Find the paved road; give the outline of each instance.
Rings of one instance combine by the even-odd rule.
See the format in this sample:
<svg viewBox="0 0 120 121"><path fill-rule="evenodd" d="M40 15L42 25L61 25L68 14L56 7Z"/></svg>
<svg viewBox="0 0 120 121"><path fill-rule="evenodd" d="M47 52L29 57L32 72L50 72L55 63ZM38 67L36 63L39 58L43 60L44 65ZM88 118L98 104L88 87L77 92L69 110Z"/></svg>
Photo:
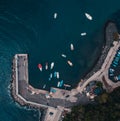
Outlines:
<svg viewBox="0 0 120 121"><path fill-rule="evenodd" d="M87 85L89 83L94 80L97 80L103 82L102 78L103 78L104 75L106 81L113 89L119 86L120 86L120 82L116 83L113 82L109 79L108 74L108 70L111 64L116 53L116 52L120 46L120 41L113 41L113 47L111 47L108 53L106 59L105 57L104 63L100 66L102 66L101 69L100 69L94 74L89 78L87 80L86 79L82 85L80 83L77 89L79 92L82 92ZM112 25L114 24L110 24L106 31L106 37L107 41L109 41L114 40L113 35L114 32L116 32L116 28ZM113 29L110 28L114 27L113 28Z"/></svg>

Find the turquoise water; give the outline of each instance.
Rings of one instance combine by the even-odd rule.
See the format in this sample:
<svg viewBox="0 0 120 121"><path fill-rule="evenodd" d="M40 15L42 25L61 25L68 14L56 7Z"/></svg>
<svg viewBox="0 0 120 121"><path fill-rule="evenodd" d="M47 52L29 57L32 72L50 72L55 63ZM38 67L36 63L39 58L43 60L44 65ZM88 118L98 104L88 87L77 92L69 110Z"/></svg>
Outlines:
<svg viewBox="0 0 120 121"><path fill-rule="evenodd" d="M55 62L55 67L53 71L60 71L60 79L63 79L65 83L75 86L84 73L87 72L97 58L103 43L103 30L105 22L111 18L116 20L118 22L120 21L119 18L119 0L114 0L113 2L108 0L104 1L103 0L99 1L94 0L90 1L74 0L74 2L71 0L62 1L64 0L57 1L53 0L35 0L37 1L29 0L19 0L12 2L9 0L1 0L0 3L0 75L0 86L1 84L0 93L0 110L1 112L0 117L0 121L38 121L38 112L33 110L26 110L26 108L21 107L13 102L13 100L10 95L10 89L9 87L11 79L11 64L14 54L19 53L29 53L29 70L30 82L34 87L41 88L46 82L47 86L46 89L49 89L50 86L56 86L58 81L59 80L52 80L50 83L48 80L48 76L51 71L50 70L41 72L38 70L37 65L39 63L45 64L45 61L49 63L53 61ZM74 66L70 67L66 64L66 60L60 57L60 53L65 53L69 59L73 62ZM85 12L90 13L93 17L93 21L87 20L84 15ZM69 47L70 43L74 44L75 49L72 53ZM53 18L54 11L58 13L58 17L55 21ZM87 32L87 36L81 37L80 34L82 32Z"/></svg>

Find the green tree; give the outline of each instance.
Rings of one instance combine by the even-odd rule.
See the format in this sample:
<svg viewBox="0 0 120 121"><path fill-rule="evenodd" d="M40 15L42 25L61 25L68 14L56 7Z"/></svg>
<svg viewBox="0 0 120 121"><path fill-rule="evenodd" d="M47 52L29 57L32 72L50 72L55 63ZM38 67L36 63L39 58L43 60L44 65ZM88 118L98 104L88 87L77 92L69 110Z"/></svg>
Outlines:
<svg viewBox="0 0 120 121"><path fill-rule="evenodd" d="M120 88L118 88L115 90L110 94L105 93L98 97L96 101L97 101L97 104L92 105L94 104L82 105L76 106L72 108L72 112L69 114L67 114L63 121L116 121L120 120Z"/></svg>

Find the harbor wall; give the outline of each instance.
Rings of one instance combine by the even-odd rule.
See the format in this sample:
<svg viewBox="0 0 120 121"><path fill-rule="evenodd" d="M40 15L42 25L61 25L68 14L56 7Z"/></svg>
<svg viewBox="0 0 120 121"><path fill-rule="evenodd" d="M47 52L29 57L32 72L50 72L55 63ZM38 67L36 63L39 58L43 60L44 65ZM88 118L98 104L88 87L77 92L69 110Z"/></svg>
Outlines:
<svg viewBox="0 0 120 121"><path fill-rule="evenodd" d="M104 59L105 60L110 49L114 40L113 33L118 33L117 27L116 27L115 23L111 22L113 21L109 21L105 24L104 31L104 42L102 50L100 55L94 64L89 71L89 73L84 74L83 79L83 80L87 80L89 78L95 73L99 70L100 70L103 63L104 63ZM108 31L111 30L110 32Z"/></svg>
<svg viewBox="0 0 120 121"><path fill-rule="evenodd" d="M35 109L40 111L41 112L42 112L40 119L40 121L44 121L45 114L47 110L47 108L44 108L44 107L33 104L31 104L28 102L23 98L19 95L17 94L16 89L16 76L15 72L16 74L15 65L15 57L12 62L12 71L11 80L12 78L11 83L10 89L11 91L11 96L13 97L14 101L18 103L22 106L26 106L31 109Z"/></svg>

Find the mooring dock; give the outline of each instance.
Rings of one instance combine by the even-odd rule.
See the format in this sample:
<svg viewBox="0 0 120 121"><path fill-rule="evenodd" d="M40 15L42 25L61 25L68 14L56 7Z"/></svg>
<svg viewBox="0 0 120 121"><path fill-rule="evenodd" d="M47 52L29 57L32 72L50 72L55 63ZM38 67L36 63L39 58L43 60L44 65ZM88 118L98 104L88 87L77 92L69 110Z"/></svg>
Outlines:
<svg viewBox="0 0 120 121"><path fill-rule="evenodd" d="M28 67L28 55L26 54L17 54L14 56L13 65L13 73L12 90L12 94L15 100L21 104L22 105L28 105L34 108L43 109L48 110L45 112L47 112L46 116L44 120L47 121L47 117L50 117L51 115L51 121L57 121L58 118L59 120L61 115L64 110L70 110L68 109L74 105L77 105L79 102L84 103L88 102L89 100L86 96L82 96L79 94L78 93L76 94L72 93L71 95L71 91L61 89L53 88L57 91L54 93L53 93L43 90L37 89L29 85ZM52 111L53 114L52 114L48 111ZM74 92L73 90L72 92ZM56 115L58 116L55 116Z"/></svg>

